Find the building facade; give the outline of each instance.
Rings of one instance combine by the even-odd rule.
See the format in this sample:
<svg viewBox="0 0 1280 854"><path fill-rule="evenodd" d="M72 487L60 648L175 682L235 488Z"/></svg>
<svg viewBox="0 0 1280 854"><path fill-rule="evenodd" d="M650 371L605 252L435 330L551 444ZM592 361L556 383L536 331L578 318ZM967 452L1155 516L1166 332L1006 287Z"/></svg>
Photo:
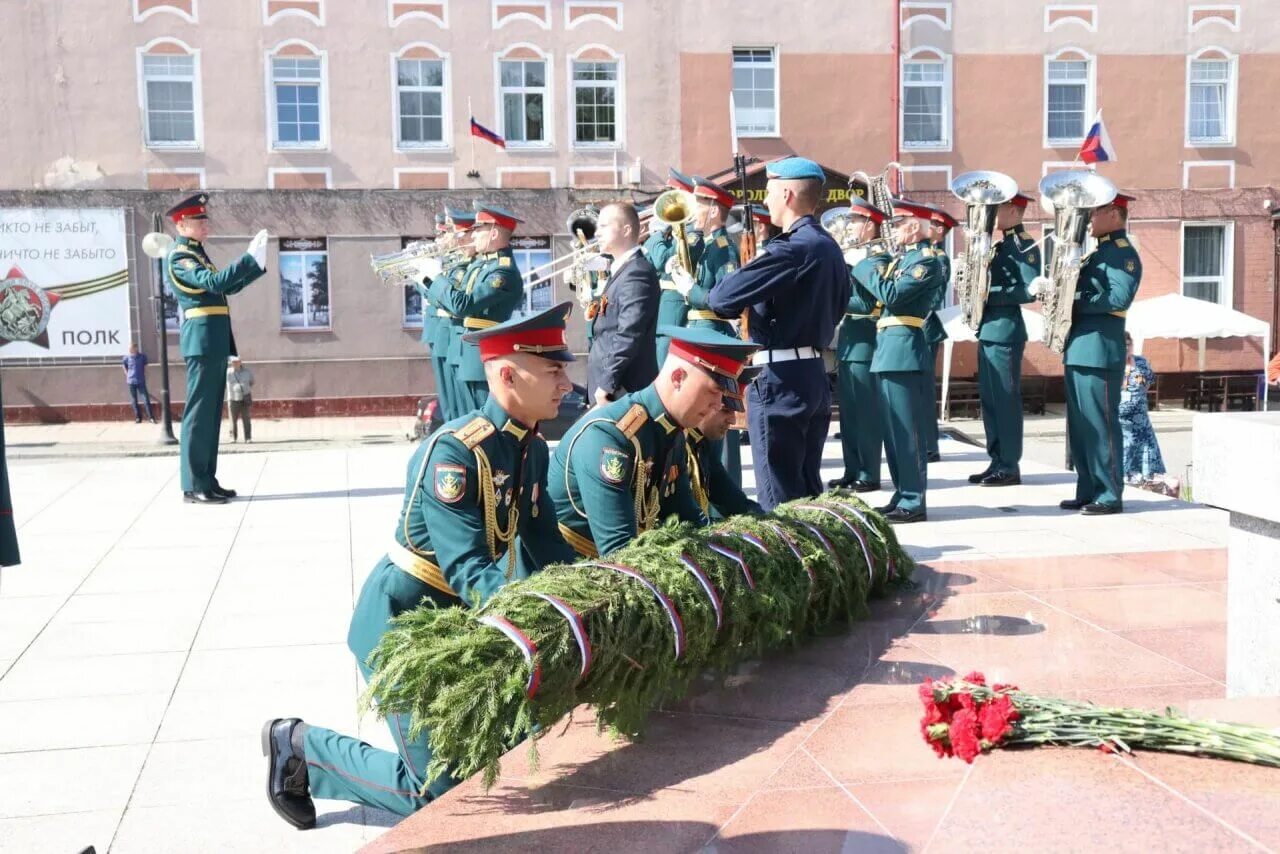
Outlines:
<svg viewBox="0 0 1280 854"><path fill-rule="evenodd" d="M1280 204L1280 137L1266 108L1280 76L1280 11L1268 0L1211 5L1180 0L1106 0L1074 4L1027 0L796 0L783 6L752 0L91 0L0 3L0 108L9 130L0 169L0 208L119 208L126 211L134 339L156 357L154 284L140 241L153 219L186 191L210 190L215 214L214 259L230 257L262 226L273 235L268 275L232 301L237 343L258 374L265 405L289 412L409 411L413 398L431 391L415 298L378 284L368 259L427 233L440 206L490 198L522 214L517 260L528 270L567 248L564 220L581 204L614 198L651 199L670 165L712 176L728 168L735 136L744 152L761 159L801 152L843 175L901 162L905 192L961 210L946 189L951 177L972 169L999 169L1030 190L1049 171L1069 166L1099 109L1120 157L1099 171L1138 199L1130 227L1142 246L1145 276L1139 298L1177 292L1217 302L1274 323L1276 243L1271 210ZM10 358L0 348L9 418L82 417L125 406L114 357ZM1208 369L1254 368L1261 359L1258 342L1226 340L1208 345ZM1160 373L1194 372L1199 356L1192 342L1148 342L1147 351ZM1051 353L1029 346L1029 371L1056 378L1062 369ZM528 290L531 310L569 295L552 279ZM470 134L472 120L505 138L505 149ZM959 347L953 373L973 374L973 353Z"/></svg>

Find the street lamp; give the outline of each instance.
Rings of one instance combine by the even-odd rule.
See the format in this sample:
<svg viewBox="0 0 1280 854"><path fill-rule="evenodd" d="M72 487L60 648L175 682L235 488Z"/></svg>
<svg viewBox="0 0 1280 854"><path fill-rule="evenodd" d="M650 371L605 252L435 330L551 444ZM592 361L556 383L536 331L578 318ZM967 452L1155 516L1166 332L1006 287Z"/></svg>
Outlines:
<svg viewBox="0 0 1280 854"><path fill-rule="evenodd" d="M162 434L160 444L176 444L178 440L174 437L171 410L171 396L167 339L164 314L164 290L161 264L173 243L173 238L161 230L161 217L153 213L152 220L153 231L145 235L142 240L142 251L153 260L152 270L154 311L159 348L162 378Z"/></svg>

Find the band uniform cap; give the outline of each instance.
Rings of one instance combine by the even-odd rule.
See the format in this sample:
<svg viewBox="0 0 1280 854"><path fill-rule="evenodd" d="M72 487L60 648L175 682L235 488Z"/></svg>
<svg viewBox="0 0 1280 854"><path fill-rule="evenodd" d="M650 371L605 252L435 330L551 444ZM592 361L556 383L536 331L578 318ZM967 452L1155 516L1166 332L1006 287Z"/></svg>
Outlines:
<svg viewBox="0 0 1280 854"><path fill-rule="evenodd" d="M766 176L772 179L795 180L812 180L825 181L825 175L820 165L814 161L806 158L793 156L769 163L766 167Z"/></svg>
<svg viewBox="0 0 1280 854"><path fill-rule="evenodd" d="M486 329L472 331L461 336L464 342L477 344L482 362L514 353L531 353L546 359L562 362L572 362L576 360L565 338L566 323L572 309L572 303L566 301L534 315L508 321Z"/></svg>
<svg viewBox="0 0 1280 854"><path fill-rule="evenodd" d="M654 210L653 205L647 205L636 209L637 217L642 220L652 218Z"/></svg>
<svg viewBox="0 0 1280 854"><path fill-rule="evenodd" d="M745 411L745 399L747 388L760 374L763 370L763 366L746 365L738 376L738 393L725 393L722 398L723 406L731 411L738 412Z"/></svg>
<svg viewBox="0 0 1280 854"><path fill-rule="evenodd" d="M1115 207L1127 210L1129 209L1130 203L1137 200L1135 196L1123 193L1117 193L1112 203Z"/></svg>
<svg viewBox="0 0 1280 854"><path fill-rule="evenodd" d="M927 218L933 223L941 225L945 228L950 229L955 227L959 224L957 219L952 216L944 209L935 205L919 203L919 206L927 210L929 213Z"/></svg>
<svg viewBox="0 0 1280 854"><path fill-rule="evenodd" d="M465 231L473 227L476 216L473 212L462 209L446 208L446 215L453 223L455 231Z"/></svg>
<svg viewBox="0 0 1280 854"><path fill-rule="evenodd" d="M443 231L447 230L448 217L443 213L439 213L434 216L434 221L437 231Z"/></svg>
<svg viewBox="0 0 1280 854"><path fill-rule="evenodd" d="M175 224L185 219L207 219L207 206L209 197L207 193L198 193L185 199L166 211L166 217L172 220Z"/></svg>
<svg viewBox="0 0 1280 854"><path fill-rule="evenodd" d="M861 197L851 195L849 211L851 215L860 216L869 219L878 224L882 223L888 219L889 215L877 207Z"/></svg>
<svg viewBox="0 0 1280 854"><path fill-rule="evenodd" d="M709 199L724 207L731 207L735 200L732 194L719 185L701 176L693 176L694 186L693 192L696 197L704 199Z"/></svg>
<svg viewBox="0 0 1280 854"><path fill-rule="evenodd" d="M724 394L739 394L738 378L752 354L759 349L758 345L703 327L688 328L663 325L658 330L658 334L671 337L670 354L695 364L715 380Z"/></svg>
<svg viewBox="0 0 1280 854"><path fill-rule="evenodd" d="M753 219L758 222L771 223L771 216L768 210L765 206L757 204L752 204L750 208Z"/></svg>
<svg viewBox="0 0 1280 854"><path fill-rule="evenodd" d="M513 213L503 208L493 205L482 205L475 216L475 224L493 224L508 231L515 231L517 225L524 222Z"/></svg>
<svg viewBox="0 0 1280 854"><path fill-rule="evenodd" d="M906 218L917 218L932 221L934 210L927 205L903 198L894 198L892 209L892 218L896 220Z"/></svg>
<svg viewBox="0 0 1280 854"><path fill-rule="evenodd" d="M694 186L693 179L674 168L669 168L666 184L667 187L687 191L692 191Z"/></svg>
<svg viewBox="0 0 1280 854"><path fill-rule="evenodd" d="M1032 197L1022 192L1017 192L1009 201L1009 203L1021 209L1026 209L1029 205L1035 201Z"/></svg>

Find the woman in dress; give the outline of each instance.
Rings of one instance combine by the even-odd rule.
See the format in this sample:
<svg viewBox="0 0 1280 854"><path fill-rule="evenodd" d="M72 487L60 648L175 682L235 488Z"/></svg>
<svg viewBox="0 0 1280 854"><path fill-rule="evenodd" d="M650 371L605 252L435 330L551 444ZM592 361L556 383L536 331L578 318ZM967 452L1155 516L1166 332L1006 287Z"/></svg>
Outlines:
<svg viewBox="0 0 1280 854"><path fill-rule="evenodd" d="M1125 481L1133 484L1142 483L1166 472L1161 453L1148 412L1147 393L1155 378L1149 363L1143 356L1134 354L1132 338L1126 333L1127 358L1120 399L1119 414L1123 436L1123 463Z"/></svg>

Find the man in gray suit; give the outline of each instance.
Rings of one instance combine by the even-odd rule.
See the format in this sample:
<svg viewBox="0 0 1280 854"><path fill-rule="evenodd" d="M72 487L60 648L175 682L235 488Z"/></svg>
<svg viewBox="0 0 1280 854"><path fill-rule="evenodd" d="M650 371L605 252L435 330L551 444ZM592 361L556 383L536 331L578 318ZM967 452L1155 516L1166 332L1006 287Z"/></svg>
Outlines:
<svg viewBox="0 0 1280 854"><path fill-rule="evenodd" d="M596 235L601 252L612 257L610 278L602 293L588 308L588 318L594 318L594 335L588 359L588 379L590 392L596 404L602 404L646 387L653 382L658 373L655 344L660 289L656 271L639 247L640 224L636 209L629 203L613 203L603 208L598 219Z"/></svg>

